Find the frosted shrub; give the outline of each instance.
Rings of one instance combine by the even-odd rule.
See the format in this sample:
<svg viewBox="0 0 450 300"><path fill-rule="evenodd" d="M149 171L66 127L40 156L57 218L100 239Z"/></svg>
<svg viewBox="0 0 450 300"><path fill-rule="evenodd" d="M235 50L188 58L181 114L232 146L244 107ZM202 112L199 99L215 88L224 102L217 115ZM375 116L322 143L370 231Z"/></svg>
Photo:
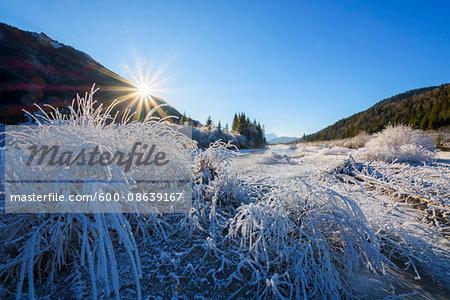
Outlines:
<svg viewBox="0 0 450 300"><path fill-rule="evenodd" d="M290 236L293 232L293 225L290 221L287 213L283 207L279 206L272 202L260 201L262 202L252 203L245 205L239 207L236 215L230 225L230 235L231 237L240 239L240 247L248 247L248 249L255 259L260 261L265 265L268 271L271 263L283 264L290 255L289 242Z"/></svg>
<svg viewBox="0 0 450 300"><path fill-rule="evenodd" d="M347 197L324 187L310 185L303 182L288 182L269 194L261 201L244 205L238 208L236 215L230 223L229 236L231 243L237 243L240 252L250 256L254 263L252 278L259 297L268 298L334 298L351 297L354 293L346 282L354 272L366 271L375 272L383 272L383 258L380 252L377 238L370 228L357 204Z"/></svg>
<svg viewBox="0 0 450 300"><path fill-rule="evenodd" d="M210 180L213 180L218 173L225 170L229 166L231 162L232 158L236 156L236 153L229 150L232 149L237 150L236 146L233 145L230 140L227 144L221 140L217 140L209 145L210 146L203 151L201 149L194 159L195 161L195 169L194 171L198 179L206 183Z"/></svg>
<svg viewBox="0 0 450 300"><path fill-rule="evenodd" d="M246 201L250 195L257 191L238 178L237 172L231 169L230 164L232 159L237 156L237 152L231 150L238 150L230 141L226 143L218 139L206 149L198 153L194 158L195 165L194 168L195 181L194 190L194 202L208 202L208 209L215 209L216 205L233 209L239 206L241 203Z"/></svg>
<svg viewBox="0 0 450 300"><path fill-rule="evenodd" d="M428 162L434 158L435 147L431 139L423 135L420 130L413 130L411 127L403 125L390 125L379 133L375 134L371 140L367 143L365 148L359 153L359 158L366 160L377 160L387 162L415 162L413 163Z"/></svg>
<svg viewBox="0 0 450 300"><path fill-rule="evenodd" d="M16 214L12 215L2 215L2 228L1 239L3 244L1 269L2 279L16 283L16 291L9 291L20 300L23 287L27 288L30 300L35 297L35 287L50 286L60 273L80 268L84 268L90 276L84 280L90 283L91 295L96 298L99 290L104 290L108 295L114 293L118 298L120 286L119 282L118 263L116 255L117 248L124 249L130 262L131 272L134 276L138 295L140 295L140 287L139 280L141 276L140 261L135 241L128 221L124 215L116 214L96 214L92 215L80 214L33 214L23 215Z"/></svg>

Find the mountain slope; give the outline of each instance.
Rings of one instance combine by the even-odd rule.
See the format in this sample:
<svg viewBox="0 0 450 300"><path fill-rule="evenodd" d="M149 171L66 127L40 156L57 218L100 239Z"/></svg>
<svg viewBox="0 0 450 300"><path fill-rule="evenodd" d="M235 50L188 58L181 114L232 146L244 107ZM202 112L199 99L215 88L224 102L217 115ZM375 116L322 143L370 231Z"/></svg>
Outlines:
<svg viewBox="0 0 450 300"><path fill-rule="evenodd" d="M133 89L132 84L98 63L87 54L53 40L43 33L39 34L20 30L14 27L0 23L0 123L14 124L25 120L23 109L32 112L37 110L33 103L37 103L41 106L46 103L58 107L70 104L77 92L83 96L91 87L94 82L100 89L96 94L96 99L106 104L116 99L124 99L116 106L116 111L123 112L132 99L128 97ZM167 115L182 116L179 112L171 106L160 108L157 113L161 117ZM149 108L166 103L163 99L152 96Z"/></svg>
<svg viewBox="0 0 450 300"><path fill-rule="evenodd" d="M268 133L270 134L265 134L265 137L267 141L269 141L273 139L278 138L278 137L277 135L273 133Z"/></svg>
<svg viewBox="0 0 450 300"><path fill-rule="evenodd" d="M337 122L316 133L304 137L304 141L327 140L338 139L352 137L363 131L368 133L372 133L380 131L389 123L396 124L405 124L425 130L437 128L450 125L450 84L443 84L443 85L412 90L389 98L381 101L365 111L358 113Z"/></svg>
<svg viewBox="0 0 450 300"><path fill-rule="evenodd" d="M294 137L280 136L282 137L278 137L268 140L267 143L270 144L287 143L289 143L295 141L299 139L298 137Z"/></svg>

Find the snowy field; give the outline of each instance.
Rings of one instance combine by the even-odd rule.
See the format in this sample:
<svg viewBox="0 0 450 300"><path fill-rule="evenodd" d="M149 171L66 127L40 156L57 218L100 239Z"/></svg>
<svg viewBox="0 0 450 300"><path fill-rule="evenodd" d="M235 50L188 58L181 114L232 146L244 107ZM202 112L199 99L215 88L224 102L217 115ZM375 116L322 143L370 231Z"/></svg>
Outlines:
<svg viewBox="0 0 450 300"><path fill-rule="evenodd" d="M244 154L234 161L234 166L240 169L242 179L260 186L291 190L299 183L325 187L328 193L333 192L353 200L358 205L372 230L391 243L401 245L398 254L394 248L390 254L385 250L385 255L395 254L389 259L396 264L385 273L393 276L383 277L356 274L352 280L353 288L360 289L361 295L365 293L371 298L384 298L391 293L413 299L446 299L450 292L450 237L448 213L450 197L450 152L438 152L435 161L427 165L398 163L389 164L377 162L364 162L359 164L352 159L358 156L361 150L322 146L299 146L295 149L287 149L274 146L268 151L255 150L251 155ZM446 212L442 218L433 217L432 209ZM363 169L359 171L357 167L369 166L370 172ZM344 170L350 166L353 174ZM374 285L367 287L368 281ZM415 198L422 198L423 202Z"/></svg>
<svg viewBox="0 0 450 300"><path fill-rule="evenodd" d="M37 133L17 135L14 147L6 146L2 150L22 155L20 145L28 145L54 137L53 123L67 125L57 138L76 150L82 143L112 148L161 133L174 135L173 142L186 144L194 153L192 187L192 208L184 214L156 214L146 213L112 214L73 213L65 214L0 214L0 298L77 299L167 299L345 299L350 298L375 299L446 299L450 293L450 234L449 227L450 153L436 152L433 145L418 132L406 127L389 128L369 141L366 147L357 150L335 147L300 146L236 152L228 150L232 145L217 141L204 151L196 151L195 143L172 128L168 123L152 121L144 123L128 122L120 129L99 109L94 109L92 93L87 99L78 99L78 108L73 110L68 118L56 112L37 127ZM133 178L118 168L114 171L128 180L113 187L123 192L131 191Z"/></svg>
<svg viewBox="0 0 450 300"><path fill-rule="evenodd" d="M228 165L219 165L201 170L193 209L189 215L162 215L145 218L132 225L137 246L131 247L124 243L113 243L119 277L118 292L122 298L147 298L173 296L184 298L227 298L230 294L237 297L290 298L334 296L380 299L398 296L405 299L446 299L450 290L450 246L446 220L434 220L428 208L414 201L406 200L404 195L416 195L428 199L448 201L448 188L450 172L450 153L439 152L434 163L423 165L371 163L373 176L349 163L349 159L358 155L358 150L324 147L299 146L295 149L250 150L239 153L207 150L199 161L214 156L220 164L231 158ZM62 268L58 272L62 282L56 282L51 289L45 285L37 284L35 294L41 296L66 297L69 290L81 298L92 295L92 286L87 271L75 259L70 265L77 271ZM95 292L101 297L107 297L107 290L98 279L108 276L92 270L97 279ZM139 253L139 258L130 259L126 246ZM3 294L11 296L17 292L4 287ZM139 278L141 293L137 293L136 278ZM448 208L448 202L432 206ZM8 218L3 218L4 227L8 228ZM401 182L402 186L391 184L394 180ZM298 229L298 234L293 234L291 226ZM220 175L209 171L221 169ZM140 270L141 274L133 274L133 269ZM313 294L307 289L312 287L316 289ZM9 266L4 258L3 268Z"/></svg>

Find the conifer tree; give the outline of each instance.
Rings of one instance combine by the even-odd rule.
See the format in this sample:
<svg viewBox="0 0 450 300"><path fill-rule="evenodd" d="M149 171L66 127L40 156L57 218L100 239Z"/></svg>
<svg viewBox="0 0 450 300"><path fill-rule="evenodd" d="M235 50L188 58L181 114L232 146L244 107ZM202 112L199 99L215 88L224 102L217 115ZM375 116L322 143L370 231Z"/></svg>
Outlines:
<svg viewBox="0 0 450 300"><path fill-rule="evenodd" d="M213 126L213 122L210 115L209 117L208 115L208 118L205 124L206 127L211 130Z"/></svg>
<svg viewBox="0 0 450 300"><path fill-rule="evenodd" d="M234 115L232 126L232 132L237 133L238 133L238 117L236 113Z"/></svg>
<svg viewBox="0 0 450 300"><path fill-rule="evenodd" d="M220 120L219 121L217 127L218 134L222 134L222 128Z"/></svg>

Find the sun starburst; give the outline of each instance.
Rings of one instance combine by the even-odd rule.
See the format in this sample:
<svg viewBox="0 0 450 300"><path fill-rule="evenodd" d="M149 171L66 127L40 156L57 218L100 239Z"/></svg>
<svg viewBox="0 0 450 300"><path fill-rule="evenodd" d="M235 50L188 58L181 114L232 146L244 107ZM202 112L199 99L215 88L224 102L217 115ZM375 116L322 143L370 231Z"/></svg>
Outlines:
<svg viewBox="0 0 450 300"><path fill-rule="evenodd" d="M147 83L142 83L137 86L137 88L139 96L145 99L150 98L152 91L151 86Z"/></svg>
<svg viewBox="0 0 450 300"><path fill-rule="evenodd" d="M117 109L121 115L127 111L134 113L134 119L141 120L151 111L156 107L156 111L160 118L166 116L165 110L157 106L165 102L159 97L159 92L166 91L161 88L163 84L161 77L163 69L157 69L153 73L146 63L137 61L134 68L130 68L129 66L125 66L126 73L131 80L128 80L111 72L110 76L119 80L124 84L119 86L109 86L101 87L102 90L111 91L115 97L117 104ZM117 97L118 92L122 96Z"/></svg>

